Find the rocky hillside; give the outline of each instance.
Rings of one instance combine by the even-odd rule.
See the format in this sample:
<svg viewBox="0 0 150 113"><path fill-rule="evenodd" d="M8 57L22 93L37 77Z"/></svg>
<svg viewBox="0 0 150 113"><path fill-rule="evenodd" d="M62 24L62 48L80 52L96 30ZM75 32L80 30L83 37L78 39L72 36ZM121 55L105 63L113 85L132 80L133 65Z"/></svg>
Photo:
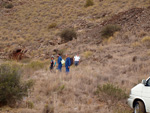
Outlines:
<svg viewBox="0 0 150 113"><path fill-rule="evenodd" d="M23 102L18 102L15 108L5 107L0 108L0 112L7 113L109 113L132 113L131 109L126 104L126 100L131 88L145 78L149 76L150 62L150 5L149 0L94 0L94 5L85 8L85 0L31 0L4 0L0 0L0 4L6 2L13 5L13 8L8 8L1 4L0 11L0 63L4 62L15 63L9 59L18 59L14 62L20 65L24 71L23 74L23 80L33 80L35 83L28 96L23 99ZM48 65L44 63L45 67L41 66L43 64L32 62L32 60L41 60L42 62L49 58L52 54L56 55L60 51L63 57L67 52L71 57L78 53L81 57L81 64L77 67L71 66L71 73L66 76L64 68L62 73L53 73L49 72ZM67 28L74 28L77 33L77 39L74 39L66 43L62 43L60 36L60 32ZM112 25L119 26L120 29L112 35L108 37L103 37L102 34L103 30L108 25ZM110 96L109 91L113 89L114 92ZM40 65L36 70L36 65ZM107 89L102 89L104 85ZM49 60L45 61L49 64ZM120 93L115 94L119 90Z"/></svg>
<svg viewBox="0 0 150 113"><path fill-rule="evenodd" d="M53 51L56 46L61 48L60 42L60 38L58 34L65 28L75 28L78 33L78 39L82 41L84 37L88 40L88 36L93 33L92 31L87 35L86 32L90 30L94 27L102 25L107 23L108 19L111 21L112 15L116 14L115 20L113 16L113 23L121 22L122 26L130 19L135 20L132 16L136 15L139 19L140 13L145 9L140 9L149 5L149 1L142 0L138 1L130 0L132 1L125 0L121 1L117 1L113 0L113 1L106 0L98 1L100 0L95 0L93 6L86 8L84 7L85 3L85 0L82 0L79 2L75 0L74 1L70 0L60 1L62 0L48 0L42 1L38 0L34 1L20 0L21 1L13 0L11 1L5 0L3 2L3 6L1 6L0 17L0 38L1 42L0 46L0 50L2 58L7 58L9 54L17 48L27 50L28 56L32 57L41 58L45 57L46 58L49 53ZM11 8L5 8L5 6L11 4L14 6ZM98 33L101 30L97 31L94 34ZM131 20L130 23L128 24L132 24ZM139 9L136 9L137 6ZM117 20L120 18L120 21ZM100 35L96 35L97 37Z"/></svg>

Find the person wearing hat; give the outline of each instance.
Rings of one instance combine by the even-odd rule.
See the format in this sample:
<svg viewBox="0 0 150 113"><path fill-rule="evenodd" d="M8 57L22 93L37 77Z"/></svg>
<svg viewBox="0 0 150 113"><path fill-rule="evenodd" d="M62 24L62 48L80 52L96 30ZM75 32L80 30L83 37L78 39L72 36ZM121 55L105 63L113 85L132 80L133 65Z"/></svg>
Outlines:
<svg viewBox="0 0 150 113"><path fill-rule="evenodd" d="M50 71L52 71L53 70L55 65L54 56L52 54L51 58Z"/></svg>

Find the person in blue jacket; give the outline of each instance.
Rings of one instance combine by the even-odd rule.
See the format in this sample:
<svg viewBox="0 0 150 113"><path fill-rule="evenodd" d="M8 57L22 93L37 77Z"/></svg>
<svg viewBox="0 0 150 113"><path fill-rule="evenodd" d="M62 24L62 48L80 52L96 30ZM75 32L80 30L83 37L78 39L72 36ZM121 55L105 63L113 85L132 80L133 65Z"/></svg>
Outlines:
<svg viewBox="0 0 150 113"><path fill-rule="evenodd" d="M58 66L57 70L58 69L60 72L62 68L62 62L61 64L62 58L60 55L61 54L56 55L58 56L58 61L57 59Z"/></svg>
<svg viewBox="0 0 150 113"><path fill-rule="evenodd" d="M71 62L71 61L70 57L66 54L66 58L65 65L67 74L70 70Z"/></svg>

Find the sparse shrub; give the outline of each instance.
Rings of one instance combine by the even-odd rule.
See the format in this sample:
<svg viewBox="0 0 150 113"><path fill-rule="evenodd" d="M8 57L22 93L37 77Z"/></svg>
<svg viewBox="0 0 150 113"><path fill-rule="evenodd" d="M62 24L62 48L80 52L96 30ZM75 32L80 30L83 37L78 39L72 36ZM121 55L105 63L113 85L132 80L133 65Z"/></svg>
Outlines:
<svg viewBox="0 0 150 113"><path fill-rule="evenodd" d="M148 34L144 31L140 31L138 34L139 37L143 37L147 35Z"/></svg>
<svg viewBox="0 0 150 113"><path fill-rule="evenodd" d="M144 45L148 48L150 48L150 36L147 36L145 37L141 40Z"/></svg>
<svg viewBox="0 0 150 113"><path fill-rule="evenodd" d="M14 7L12 3L7 3L5 6L5 8L10 9Z"/></svg>
<svg viewBox="0 0 150 113"><path fill-rule="evenodd" d="M56 27L58 25L55 23L51 23L48 27L48 29L51 29Z"/></svg>
<svg viewBox="0 0 150 113"><path fill-rule="evenodd" d="M47 104L44 106L43 112L41 113L54 113L54 107Z"/></svg>
<svg viewBox="0 0 150 113"><path fill-rule="evenodd" d="M59 91L60 93L65 89L65 85L61 85L58 89L58 93Z"/></svg>
<svg viewBox="0 0 150 113"><path fill-rule="evenodd" d="M116 106L116 109L114 109L114 113L133 113L133 111L127 108L124 108L120 106Z"/></svg>
<svg viewBox="0 0 150 113"><path fill-rule="evenodd" d="M33 109L34 107L34 103L30 101L27 101L26 104L28 108Z"/></svg>
<svg viewBox="0 0 150 113"><path fill-rule="evenodd" d="M67 42L73 40L73 38L77 38L77 34L75 30L73 29L65 29L60 33L60 37L61 37L63 42Z"/></svg>
<svg viewBox="0 0 150 113"><path fill-rule="evenodd" d="M132 46L135 47L139 47L140 45L140 43L139 42L136 42L132 43Z"/></svg>
<svg viewBox="0 0 150 113"><path fill-rule="evenodd" d="M27 67L25 68L33 69L34 70L43 69L45 65L45 62L39 61L33 61L25 66Z"/></svg>
<svg viewBox="0 0 150 113"><path fill-rule="evenodd" d="M111 37L109 37L107 42L109 43L114 39L111 35Z"/></svg>
<svg viewBox="0 0 150 113"><path fill-rule="evenodd" d="M28 58L24 58L26 59L23 59L19 62L24 63L28 63L32 60Z"/></svg>
<svg viewBox="0 0 150 113"><path fill-rule="evenodd" d="M113 36L114 33L121 30L121 27L117 25L113 25L109 24L110 25L107 25L104 27L103 28L101 31L101 36L104 38L108 38L112 36Z"/></svg>
<svg viewBox="0 0 150 113"><path fill-rule="evenodd" d="M103 41L104 45L106 43L107 44L111 43L114 38L115 37L110 36L112 37L107 38L106 37Z"/></svg>
<svg viewBox="0 0 150 113"><path fill-rule="evenodd" d="M143 38L142 41L143 42L150 42L150 36L147 36Z"/></svg>
<svg viewBox="0 0 150 113"><path fill-rule="evenodd" d="M94 4L93 0L86 0L86 3L84 7L87 7L95 5Z"/></svg>
<svg viewBox="0 0 150 113"><path fill-rule="evenodd" d="M85 53L83 54L85 58L87 58L93 54L91 51L85 51L87 52L83 52Z"/></svg>
<svg viewBox="0 0 150 113"><path fill-rule="evenodd" d="M65 85L61 84L60 81L56 81L56 82L50 85L48 85L49 83L49 81L47 81L43 84L45 87L45 89L42 89L42 93L43 91L45 95L50 95L55 92L60 93L62 93L64 91L65 87Z"/></svg>
<svg viewBox="0 0 150 113"><path fill-rule="evenodd" d="M22 97L27 95L28 89L31 87L26 83L22 83L21 80L21 75L20 68L19 68L15 66L15 67L8 64L4 64L0 65L0 105L14 105L16 102L17 101L22 99Z"/></svg>
<svg viewBox="0 0 150 113"><path fill-rule="evenodd" d="M35 83L35 81L33 80L28 80L26 83L29 88L31 88Z"/></svg>
<svg viewBox="0 0 150 113"><path fill-rule="evenodd" d="M97 89L96 94L101 95L102 96L105 101L106 99L106 101L110 99L110 100L114 101L123 100L121 99L126 99L128 96L125 91L117 86L115 86L112 84L105 84L102 86L98 86Z"/></svg>

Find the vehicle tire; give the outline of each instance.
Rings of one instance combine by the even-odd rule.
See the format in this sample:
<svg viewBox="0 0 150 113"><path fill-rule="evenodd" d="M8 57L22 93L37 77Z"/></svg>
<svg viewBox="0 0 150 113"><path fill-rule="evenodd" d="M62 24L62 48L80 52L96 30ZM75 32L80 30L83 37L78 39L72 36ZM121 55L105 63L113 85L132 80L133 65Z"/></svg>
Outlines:
<svg viewBox="0 0 150 113"><path fill-rule="evenodd" d="M134 113L146 113L144 104L142 103L144 102L138 101L137 101L134 106Z"/></svg>

